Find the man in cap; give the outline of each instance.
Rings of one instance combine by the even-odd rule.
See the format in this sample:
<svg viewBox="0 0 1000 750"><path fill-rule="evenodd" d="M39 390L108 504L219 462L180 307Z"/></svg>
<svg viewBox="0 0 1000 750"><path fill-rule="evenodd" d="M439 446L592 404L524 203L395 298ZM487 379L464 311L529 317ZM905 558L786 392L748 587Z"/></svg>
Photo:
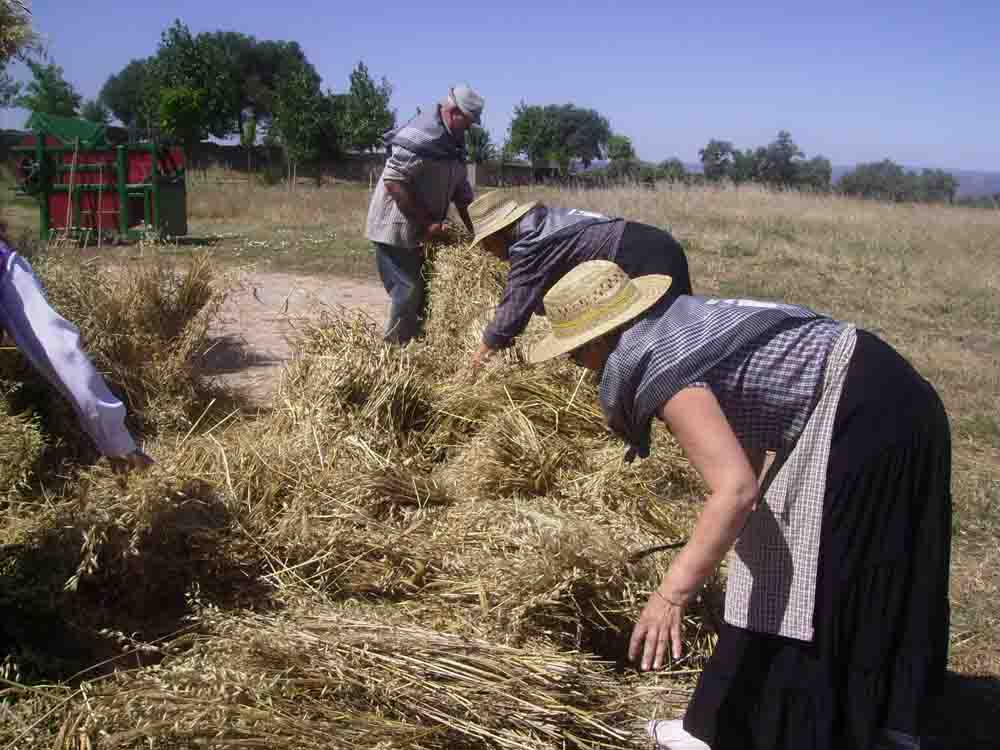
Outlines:
<svg viewBox="0 0 1000 750"><path fill-rule="evenodd" d="M371 200L367 220L366 237L374 243L378 271L392 303L384 340L402 345L418 334L426 283L422 275L424 256L422 244L446 234L444 224L450 203L454 204L470 234L474 231L467 209L473 198L464 161L464 140L466 129L480 122L484 99L466 84L453 86L443 101L419 114L403 126L386 134L385 142L390 154Z"/></svg>
<svg viewBox="0 0 1000 750"><path fill-rule="evenodd" d="M506 285L493 319L485 328L480 346L471 360L473 376L496 351L510 346L527 325L532 314L544 314L543 297L560 278L580 263L593 260L611 260L633 278L653 274L669 275L673 280L671 294L692 294L687 260L682 247L667 231L648 225L581 210L546 206L538 202L518 203L509 193L493 191L476 200L470 207L475 229L472 247L480 244L490 253L511 263Z"/></svg>

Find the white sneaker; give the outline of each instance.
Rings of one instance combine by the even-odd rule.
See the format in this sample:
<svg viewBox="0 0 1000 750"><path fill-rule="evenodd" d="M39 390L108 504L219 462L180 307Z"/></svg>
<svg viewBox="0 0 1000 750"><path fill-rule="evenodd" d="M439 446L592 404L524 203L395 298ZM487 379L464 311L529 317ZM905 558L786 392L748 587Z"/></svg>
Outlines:
<svg viewBox="0 0 1000 750"><path fill-rule="evenodd" d="M652 720L647 723L646 729L648 734L655 742L658 750L711 750L710 746L685 731L681 720Z"/></svg>

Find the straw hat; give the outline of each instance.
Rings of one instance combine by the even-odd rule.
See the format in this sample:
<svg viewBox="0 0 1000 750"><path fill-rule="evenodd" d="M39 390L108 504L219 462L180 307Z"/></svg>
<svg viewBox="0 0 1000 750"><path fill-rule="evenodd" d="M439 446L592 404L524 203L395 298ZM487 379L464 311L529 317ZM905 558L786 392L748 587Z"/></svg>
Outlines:
<svg viewBox="0 0 1000 750"><path fill-rule="evenodd" d="M475 236L471 245L473 247L490 235L503 229L517 221L534 208L540 204L536 201L520 204L502 191L492 191L485 194L469 205L468 209L473 225Z"/></svg>
<svg viewBox="0 0 1000 750"><path fill-rule="evenodd" d="M666 275L647 275L632 279L616 264L606 260L593 260L576 266L554 285L545 296L543 302L553 332L529 350L528 359L532 362L540 362L569 352L634 318L657 302L670 287L673 279Z"/></svg>

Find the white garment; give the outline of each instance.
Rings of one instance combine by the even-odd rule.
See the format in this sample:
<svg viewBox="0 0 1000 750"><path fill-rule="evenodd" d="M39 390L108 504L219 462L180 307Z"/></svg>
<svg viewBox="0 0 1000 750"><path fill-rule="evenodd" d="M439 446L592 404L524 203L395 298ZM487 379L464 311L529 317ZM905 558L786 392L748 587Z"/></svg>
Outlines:
<svg viewBox="0 0 1000 750"><path fill-rule="evenodd" d="M15 253L11 253L0 277L0 320L18 348L49 383L68 399L76 412L83 428L94 441L99 451L106 456L119 457L136 451L136 444L124 424L126 413L125 405L111 393L103 379L80 346L79 331L74 325L60 316L49 304L40 285L29 264Z"/></svg>

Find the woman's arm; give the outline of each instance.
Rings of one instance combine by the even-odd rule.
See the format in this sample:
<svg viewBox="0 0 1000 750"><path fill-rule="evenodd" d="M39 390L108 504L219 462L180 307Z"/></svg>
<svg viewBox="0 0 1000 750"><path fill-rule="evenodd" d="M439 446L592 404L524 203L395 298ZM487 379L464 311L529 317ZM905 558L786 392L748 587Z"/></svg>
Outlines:
<svg viewBox="0 0 1000 750"><path fill-rule="evenodd" d="M693 387L684 389L661 407L659 414L675 436L686 455L709 487L710 493L689 541L674 560L662 582L647 604L632 635L629 654L634 661L642 654L641 669L661 668L669 641L675 659L681 656L681 623L685 606L705 580L715 569L739 536L757 499L759 488L756 474L750 460L733 432L712 391L707 388Z"/></svg>

